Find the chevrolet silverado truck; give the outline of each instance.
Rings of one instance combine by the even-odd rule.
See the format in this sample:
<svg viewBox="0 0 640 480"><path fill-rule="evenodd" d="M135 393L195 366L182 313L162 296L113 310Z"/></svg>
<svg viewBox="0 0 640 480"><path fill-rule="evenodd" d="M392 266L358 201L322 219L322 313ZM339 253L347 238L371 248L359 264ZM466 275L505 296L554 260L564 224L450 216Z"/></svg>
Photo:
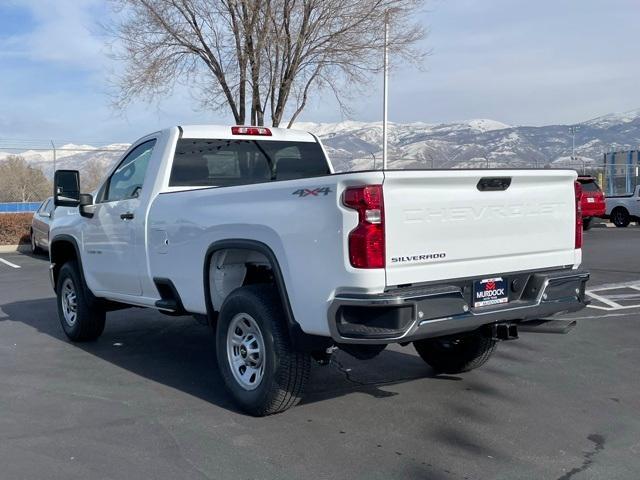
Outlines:
<svg viewBox="0 0 640 480"><path fill-rule="evenodd" d="M214 327L217 361L229 391L241 408L254 416L281 412L300 401L313 360L326 364L337 347L360 359L373 358L389 344L412 345L434 372L459 373L484 365L500 340L516 339L519 330L565 332L574 322L546 318L556 313L576 311L584 306L587 272L580 270L582 238L581 194L574 170L382 170L335 173L319 139L311 133L266 127L176 126L136 140L94 194L81 194L78 171L62 170L55 173L54 200L56 207L74 210L75 214L55 215L50 235L50 275L57 297L58 317L67 336L75 342L96 340L104 330L106 312L131 306L153 308L169 315L194 315Z"/></svg>

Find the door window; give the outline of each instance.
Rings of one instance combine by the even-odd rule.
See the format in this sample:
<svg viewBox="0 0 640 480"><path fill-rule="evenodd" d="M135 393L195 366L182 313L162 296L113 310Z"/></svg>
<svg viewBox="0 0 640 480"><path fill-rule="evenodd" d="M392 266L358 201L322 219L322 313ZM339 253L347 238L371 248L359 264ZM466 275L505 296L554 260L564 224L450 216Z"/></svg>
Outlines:
<svg viewBox="0 0 640 480"><path fill-rule="evenodd" d="M110 202L138 197L143 186L145 176L148 165L156 140L154 139L143 143L134 148L122 161L109 179L103 201Z"/></svg>

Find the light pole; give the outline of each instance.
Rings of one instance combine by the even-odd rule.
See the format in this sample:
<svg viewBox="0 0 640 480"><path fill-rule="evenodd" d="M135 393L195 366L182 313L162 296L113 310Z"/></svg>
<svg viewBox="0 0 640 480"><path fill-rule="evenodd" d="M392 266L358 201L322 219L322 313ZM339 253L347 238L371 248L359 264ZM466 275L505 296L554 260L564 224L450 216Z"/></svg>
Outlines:
<svg viewBox="0 0 640 480"><path fill-rule="evenodd" d="M384 18L384 44L383 67L383 135L382 166L383 170L387 170L387 139L388 95L388 34L389 12L387 9Z"/></svg>
<svg viewBox="0 0 640 480"><path fill-rule="evenodd" d="M574 125L570 127L570 132L572 135L572 160L576 159L575 158L575 135L578 130L579 130L579 126L575 125Z"/></svg>
<svg viewBox="0 0 640 480"><path fill-rule="evenodd" d="M51 140L51 144L53 151L53 173L55 177L56 165L56 148L53 140Z"/></svg>

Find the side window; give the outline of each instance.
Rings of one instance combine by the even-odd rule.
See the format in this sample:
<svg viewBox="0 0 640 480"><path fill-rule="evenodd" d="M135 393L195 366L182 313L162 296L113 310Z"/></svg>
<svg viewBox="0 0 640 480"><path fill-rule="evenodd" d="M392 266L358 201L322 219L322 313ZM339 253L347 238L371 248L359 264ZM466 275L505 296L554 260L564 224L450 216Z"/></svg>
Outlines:
<svg viewBox="0 0 640 480"><path fill-rule="evenodd" d="M103 201L108 202L121 200L138 197L143 185L146 172L148 165L156 140L154 139L139 145L126 156L119 165L109 179L105 194Z"/></svg>

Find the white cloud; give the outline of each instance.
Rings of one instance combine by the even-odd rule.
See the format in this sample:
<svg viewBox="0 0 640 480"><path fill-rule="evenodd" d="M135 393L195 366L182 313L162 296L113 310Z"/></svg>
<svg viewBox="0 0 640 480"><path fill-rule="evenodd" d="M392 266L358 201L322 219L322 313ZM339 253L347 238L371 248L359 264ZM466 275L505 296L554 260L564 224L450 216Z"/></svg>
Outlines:
<svg viewBox="0 0 640 480"><path fill-rule="evenodd" d="M104 3L97 0L10 0L9 5L28 9L36 24L32 30L8 37L0 45L3 56L46 62L82 68L88 70L99 69L105 65L104 42L99 33L100 29L96 20L96 11L104 11Z"/></svg>

